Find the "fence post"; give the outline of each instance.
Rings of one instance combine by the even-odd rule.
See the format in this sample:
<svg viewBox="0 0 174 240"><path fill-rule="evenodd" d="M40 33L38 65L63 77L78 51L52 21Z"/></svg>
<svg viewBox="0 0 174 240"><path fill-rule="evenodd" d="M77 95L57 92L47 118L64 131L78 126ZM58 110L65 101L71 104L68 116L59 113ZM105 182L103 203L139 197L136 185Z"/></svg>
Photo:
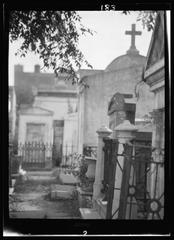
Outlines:
<svg viewBox="0 0 174 240"><path fill-rule="evenodd" d="M98 138L97 158L95 174L95 179L94 186L93 199L95 199L100 195L102 187L103 187L102 183L104 171L104 156L103 149L104 145L103 138L108 137L112 132L112 130L111 130L105 126L102 126L101 128L97 130Z"/></svg>

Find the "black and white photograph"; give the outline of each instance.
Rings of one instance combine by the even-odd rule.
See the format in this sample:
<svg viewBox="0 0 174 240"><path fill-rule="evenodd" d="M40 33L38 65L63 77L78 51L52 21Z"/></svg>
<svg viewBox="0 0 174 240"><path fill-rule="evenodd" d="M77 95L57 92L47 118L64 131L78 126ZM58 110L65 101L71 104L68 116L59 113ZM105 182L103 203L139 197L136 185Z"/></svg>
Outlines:
<svg viewBox="0 0 174 240"><path fill-rule="evenodd" d="M8 14L8 75L8 206L8 216L11 221L47 221L68 220L93 223L105 220L116 224L121 220L129 221L138 220L147 223L151 220L158 222L165 220L166 215L165 208L166 199L165 184L165 161L169 161L165 154L166 138L165 134L166 86L169 87L170 69L170 10L161 9L143 10L117 10L114 4L102 4L98 10L67 10L47 9L9 9ZM79 234L88 235L88 229L84 228Z"/></svg>

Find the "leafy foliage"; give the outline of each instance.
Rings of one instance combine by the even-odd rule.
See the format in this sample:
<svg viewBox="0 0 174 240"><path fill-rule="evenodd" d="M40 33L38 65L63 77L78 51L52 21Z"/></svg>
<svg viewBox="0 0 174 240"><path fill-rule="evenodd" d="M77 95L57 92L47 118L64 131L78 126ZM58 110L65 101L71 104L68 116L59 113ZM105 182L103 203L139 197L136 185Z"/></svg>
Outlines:
<svg viewBox="0 0 174 240"><path fill-rule="evenodd" d="M149 31L153 30L154 26L157 13L157 11L139 11L138 18L137 16L137 21L141 21L143 26L143 28L145 28ZM123 11L122 13L126 15L129 14L131 14L131 12L129 11Z"/></svg>
<svg viewBox="0 0 174 240"><path fill-rule="evenodd" d="M85 58L82 52L79 50L78 45L80 35L90 34L92 35L95 33L89 29L85 27L81 24L81 18L76 11L11 11L9 21L9 38L11 42L21 39L23 40L21 45L18 50L16 54L22 56L20 57L25 57L28 52L33 52L39 55L39 56L43 61L43 66L47 68L52 68L57 76L61 73L67 73L68 78L71 78L73 84L79 80L78 76L76 72L82 65L84 62L88 67L92 68L92 67ZM154 24L156 16L156 11L139 11L137 21L142 21L143 27L149 31L153 29ZM132 13L129 11L122 11L122 13L126 15Z"/></svg>
<svg viewBox="0 0 174 240"><path fill-rule="evenodd" d="M137 19L137 21L141 21L143 25L143 28L147 28L148 32L149 31L153 30L155 22L156 17L156 13L158 12L154 11L140 11L139 15Z"/></svg>
<svg viewBox="0 0 174 240"><path fill-rule="evenodd" d="M83 62L89 67L93 68L84 57L82 53L78 48L78 43L80 35L93 34L93 32L89 29L84 27L81 23L81 17L74 11L11 11L9 22L9 38L11 42L22 39L23 41L17 53L17 54L24 58L28 52L31 51L39 55L39 56L43 61L44 67L48 68L52 68L57 76L60 73L68 73L71 77L73 84L78 80L75 70L80 68Z"/></svg>
<svg viewBox="0 0 174 240"><path fill-rule="evenodd" d="M86 173L88 169L88 166L85 160L85 158L83 155L82 157L79 169L79 178L82 179L84 178Z"/></svg>

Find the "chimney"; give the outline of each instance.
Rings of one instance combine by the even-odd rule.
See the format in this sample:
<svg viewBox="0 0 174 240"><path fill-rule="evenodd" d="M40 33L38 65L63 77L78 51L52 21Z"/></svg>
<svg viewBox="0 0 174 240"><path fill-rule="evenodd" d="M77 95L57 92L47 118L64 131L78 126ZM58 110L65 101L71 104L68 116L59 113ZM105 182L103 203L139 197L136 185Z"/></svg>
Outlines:
<svg viewBox="0 0 174 240"><path fill-rule="evenodd" d="M15 65L14 68L15 68L15 72L23 72L23 65L17 64L19 65Z"/></svg>
<svg viewBox="0 0 174 240"><path fill-rule="evenodd" d="M36 73L40 73L40 65L36 64L34 67L34 72Z"/></svg>

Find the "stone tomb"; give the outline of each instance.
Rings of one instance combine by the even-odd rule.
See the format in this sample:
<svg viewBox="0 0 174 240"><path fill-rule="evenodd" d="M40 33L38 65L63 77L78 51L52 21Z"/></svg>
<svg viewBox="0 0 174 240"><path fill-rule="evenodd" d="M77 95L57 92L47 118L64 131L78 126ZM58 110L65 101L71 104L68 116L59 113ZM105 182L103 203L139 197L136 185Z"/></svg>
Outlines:
<svg viewBox="0 0 174 240"><path fill-rule="evenodd" d="M75 186L79 183L79 180L71 173L67 173L63 171L61 171L59 175L60 181L63 183L61 184Z"/></svg>
<svg viewBox="0 0 174 240"><path fill-rule="evenodd" d="M62 200L60 199L65 200L71 199L73 198L73 194L75 190L75 187L73 186L68 185L52 184L51 187L51 199L54 200L59 200L57 199Z"/></svg>
<svg viewBox="0 0 174 240"><path fill-rule="evenodd" d="M120 124L125 120L129 120L131 124L135 124L135 116L136 106L135 101L132 95L133 94L122 94L118 92L114 94L110 101L108 107L109 123L109 127L113 132L114 130L114 128Z"/></svg>

